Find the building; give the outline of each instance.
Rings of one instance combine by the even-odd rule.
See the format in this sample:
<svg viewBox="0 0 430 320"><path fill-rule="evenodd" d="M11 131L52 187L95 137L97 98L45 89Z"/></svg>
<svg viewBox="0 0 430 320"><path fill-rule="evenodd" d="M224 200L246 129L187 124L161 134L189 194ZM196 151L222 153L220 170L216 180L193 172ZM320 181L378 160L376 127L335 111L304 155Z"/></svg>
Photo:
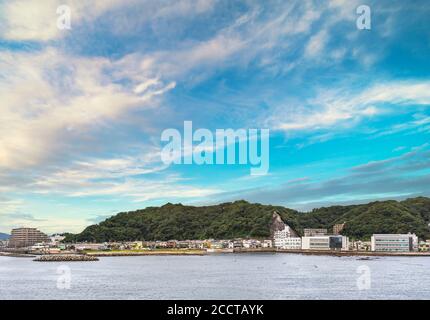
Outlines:
<svg viewBox="0 0 430 320"><path fill-rule="evenodd" d="M62 240L63 241L65 238L65 236L57 235L52 235L50 238L51 244L55 246L59 246Z"/></svg>
<svg viewBox="0 0 430 320"><path fill-rule="evenodd" d="M38 243L50 243L50 238L45 234L35 228L18 228L12 230L11 235L8 246L11 248L15 248L30 247Z"/></svg>
<svg viewBox="0 0 430 320"><path fill-rule="evenodd" d="M311 228L308 228L304 229L304 235L305 237L322 236L327 235L327 229L319 228L320 229Z"/></svg>
<svg viewBox="0 0 430 320"><path fill-rule="evenodd" d="M279 239L276 241L275 247L279 249L290 250L300 250L302 247L302 239L299 237L288 237L290 238Z"/></svg>
<svg viewBox="0 0 430 320"><path fill-rule="evenodd" d="M371 250L378 252L411 252L418 251L418 237L414 234L374 234L371 238Z"/></svg>
<svg viewBox="0 0 430 320"><path fill-rule="evenodd" d="M302 240L302 250L340 250L345 251L349 250L349 241L348 237L338 235L334 236L327 236L325 235L321 236L303 237Z"/></svg>
<svg viewBox="0 0 430 320"><path fill-rule="evenodd" d="M97 251L102 250L107 250L108 248L109 247L105 244L91 243L81 243L79 244L75 244L74 247L76 251L89 251L93 250Z"/></svg>
<svg viewBox="0 0 430 320"><path fill-rule="evenodd" d="M273 247L273 243L272 240L264 240L262 244L262 247L265 248L271 248Z"/></svg>
<svg viewBox="0 0 430 320"><path fill-rule="evenodd" d="M284 229L277 231L274 232L274 239L282 239L292 237L294 235L292 230L287 224L286 226L285 224Z"/></svg>
<svg viewBox="0 0 430 320"><path fill-rule="evenodd" d="M223 249L224 247L224 243L221 241L212 241L210 245L210 248L213 249Z"/></svg>
<svg viewBox="0 0 430 320"><path fill-rule="evenodd" d="M365 241L358 240L350 242L350 250L355 251L370 251L371 249L371 242L369 241Z"/></svg>
<svg viewBox="0 0 430 320"><path fill-rule="evenodd" d="M294 236L295 234L289 226L285 225L284 229L283 230L275 231L274 234L274 247L280 249L285 249L292 250L296 249L300 250L301 248L301 238Z"/></svg>
<svg viewBox="0 0 430 320"><path fill-rule="evenodd" d="M261 246L261 242L258 240L253 239L249 239L247 240L243 240L243 247L249 249L253 249L262 247Z"/></svg>
<svg viewBox="0 0 430 320"><path fill-rule="evenodd" d="M345 223L341 223L343 224L335 224L333 227L333 234L336 235L340 235L343 230L345 226Z"/></svg>

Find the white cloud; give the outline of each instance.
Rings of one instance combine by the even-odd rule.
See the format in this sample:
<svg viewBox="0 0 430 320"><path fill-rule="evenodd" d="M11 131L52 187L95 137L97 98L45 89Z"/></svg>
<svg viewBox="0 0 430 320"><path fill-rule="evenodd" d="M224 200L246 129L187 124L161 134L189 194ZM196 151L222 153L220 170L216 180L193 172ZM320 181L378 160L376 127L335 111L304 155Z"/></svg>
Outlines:
<svg viewBox="0 0 430 320"><path fill-rule="evenodd" d="M325 46L327 39L327 30L323 30L318 33L312 36L309 41L305 49L305 55L309 57L314 57L321 53L323 50Z"/></svg>
<svg viewBox="0 0 430 320"><path fill-rule="evenodd" d="M8 40L25 41L29 40L34 41L46 41L53 40L65 35L67 31L62 30L57 27L57 20L59 16L57 13L57 8L62 5L66 5L70 7L72 25L79 22L83 19L93 19L110 9L128 1L108 0L95 0L90 2L83 0L66 1L58 0L43 0L42 2L30 0L10 0L0 4L0 11L3 11L3 22L1 23L2 29L0 32L0 36Z"/></svg>
<svg viewBox="0 0 430 320"><path fill-rule="evenodd" d="M300 130L310 130L328 128L341 124L346 125L351 125L363 118L373 116L384 112L388 112L390 103L398 106L417 105L430 105L430 82L389 82L380 84L374 85L357 93L346 90L331 90L321 93L315 98L307 100L304 105L290 106L282 106L275 109L272 116L266 122L279 130L289 131Z"/></svg>
<svg viewBox="0 0 430 320"><path fill-rule="evenodd" d="M165 1L165 3L156 2L156 6L154 8L152 1L142 0L94 0L90 1L86 0L45 0L41 1L27 0L9 0L0 4L0 14L2 11L2 21L0 24L0 38L17 41L37 41L44 42L59 39L67 35L67 30L62 30L57 27L57 20L60 16L57 12L57 8L62 5L68 6L71 11L71 19L72 27L82 23L90 23L109 11L119 9L117 8L126 9L134 5L138 5L146 7L145 16L140 16L138 20L142 21L158 19L162 18L166 19L180 16L195 15L203 13L212 9L216 1L214 0L183 0ZM119 20L111 19L116 24L113 28L113 32L124 29L131 31ZM128 25L135 25L135 21L128 21Z"/></svg>
<svg viewBox="0 0 430 320"><path fill-rule="evenodd" d="M134 93L133 89L121 84L108 73L117 68L116 62L102 58L79 58L70 56L56 49L48 48L40 53L0 52L0 96L3 101L0 122L0 168L16 168L22 166L33 166L55 155L55 151L68 144L68 140L76 131L80 134L93 130L107 122L112 121L125 114L132 109L149 107L154 98L161 95L175 87L175 83L159 84L156 88L148 87L138 95ZM141 79L126 79L137 84Z"/></svg>

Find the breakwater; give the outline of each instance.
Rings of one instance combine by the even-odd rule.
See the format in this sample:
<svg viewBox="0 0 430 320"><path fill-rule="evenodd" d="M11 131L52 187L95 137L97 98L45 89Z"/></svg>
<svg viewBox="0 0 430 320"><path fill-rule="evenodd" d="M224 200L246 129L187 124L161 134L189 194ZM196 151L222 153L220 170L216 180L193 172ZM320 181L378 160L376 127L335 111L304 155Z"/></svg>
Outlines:
<svg viewBox="0 0 430 320"><path fill-rule="evenodd" d="M92 261L96 261L100 260L97 257L84 255L43 255L33 260L33 261L40 262L73 262Z"/></svg>

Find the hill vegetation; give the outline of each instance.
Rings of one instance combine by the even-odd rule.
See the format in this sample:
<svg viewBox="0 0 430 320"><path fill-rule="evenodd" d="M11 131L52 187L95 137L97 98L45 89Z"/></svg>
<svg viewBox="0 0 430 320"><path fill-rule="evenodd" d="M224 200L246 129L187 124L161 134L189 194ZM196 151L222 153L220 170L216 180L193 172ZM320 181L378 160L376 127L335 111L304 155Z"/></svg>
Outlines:
<svg viewBox="0 0 430 320"><path fill-rule="evenodd" d="M393 201L374 202L367 204L357 205L324 207L305 213L279 206L252 204L245 201L239 201L210 206L195 207L178 204L167 204L161 207L151 207L141 210L120 213L96 225L89 226L80 234L68 234L65 241L70 242L94 242L117 241L150 240L222 239L243 238L270 238L274 211L291 227L299 234L303 233L303 228L326 228L330 230L336 223L347 223L342 233L355 239L369 239L373 233L405 233L412 232L423 238L430 238L430 198L420 197L399 202Z"/></svg>

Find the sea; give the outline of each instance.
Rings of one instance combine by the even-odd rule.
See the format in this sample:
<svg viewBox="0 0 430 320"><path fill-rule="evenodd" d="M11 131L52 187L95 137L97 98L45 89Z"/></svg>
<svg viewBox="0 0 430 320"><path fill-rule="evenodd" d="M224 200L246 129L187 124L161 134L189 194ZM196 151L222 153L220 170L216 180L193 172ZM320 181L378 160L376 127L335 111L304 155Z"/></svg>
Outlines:
<svg viewBox="0 0 430 320"><path fill-rule="evenodd" d="M244 300L273 299L277 300L292 299L318 300L383 299L430 299L430 257L354 257L316 256L295 254L273 253L245 254L218 254L199 256L148 256L126 257L104 257L96 262L35 262L30 258L0 257L0 299L12 300L17 299L47 299L51 300L74 299L84 300L97 299L109 300L124 299L191 299L216 300L221 299Z"/></svg>

